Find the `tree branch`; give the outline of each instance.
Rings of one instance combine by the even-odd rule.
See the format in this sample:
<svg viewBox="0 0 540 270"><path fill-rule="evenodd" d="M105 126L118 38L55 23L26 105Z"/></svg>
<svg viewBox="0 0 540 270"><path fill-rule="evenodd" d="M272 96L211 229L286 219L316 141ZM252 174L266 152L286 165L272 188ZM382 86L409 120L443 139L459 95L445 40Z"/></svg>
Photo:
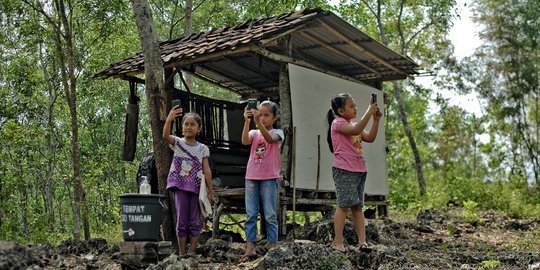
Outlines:
<svg viewBox="0 0 540 270"><path fill-rule="evenodd" d="M403 54L405 50L405 43L404 34L402 29L401 24L402 17L405 0L401 0L400 2L399 13L397 23L397 28L399 33L401 45L401 53Z"/></svg>
<svg viewBox="0 0 540 270"><path fill-rule="evenodd" d="M429 27L435 24L431 21L425 25L411 36L407 42L405 42L404 48L407 48L414 38Z"/></svg>
<svg viewBox="0 0 540 270"><path fill-rule="evenodd" d="M377 16L377 15L373 8L370 6L366 0L362 0L362 1L371 12L376 18Z"/></svg>

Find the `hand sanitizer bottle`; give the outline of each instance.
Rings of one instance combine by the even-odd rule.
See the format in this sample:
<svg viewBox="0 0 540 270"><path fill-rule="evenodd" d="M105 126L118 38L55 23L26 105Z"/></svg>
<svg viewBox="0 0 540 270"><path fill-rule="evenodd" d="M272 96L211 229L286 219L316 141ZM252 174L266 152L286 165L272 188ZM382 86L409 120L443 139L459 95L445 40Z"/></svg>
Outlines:
<svg viewBox="0 0 540 270"><path fill-rule="evenodd" d="M142 179L139 191L140 194L151 194L151 187L148 181L146 176L142 176L141 179Z"/></svg>

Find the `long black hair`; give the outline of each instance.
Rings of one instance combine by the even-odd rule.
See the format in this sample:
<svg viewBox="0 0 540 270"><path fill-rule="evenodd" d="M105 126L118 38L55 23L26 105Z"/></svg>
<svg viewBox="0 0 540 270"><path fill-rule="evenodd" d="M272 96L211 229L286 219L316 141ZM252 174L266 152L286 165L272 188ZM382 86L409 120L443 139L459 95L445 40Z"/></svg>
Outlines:
<svg viewBox="0 0 540 270"><path fill-rule="evenodd" d="M341 107L342 110L345 106L346 100L352 97L350 94L346 93L342 93L332 98L331 103L331 109L328 111L327 116L327 120L329 125L327 135L327 140L329 147L330 150L333 154L334 150L331 135L331 126L333 121L336 117L340 117L340 115L338 111Z"/></svg>

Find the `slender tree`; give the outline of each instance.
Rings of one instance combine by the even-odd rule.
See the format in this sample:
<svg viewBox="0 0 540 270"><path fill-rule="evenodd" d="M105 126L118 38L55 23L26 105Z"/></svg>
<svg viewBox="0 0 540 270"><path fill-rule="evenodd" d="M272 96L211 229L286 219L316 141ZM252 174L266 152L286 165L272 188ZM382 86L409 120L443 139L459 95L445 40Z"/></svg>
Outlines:
<svg viewBox="0 0 540 270"><path fill-rule="evenodd" d="M73 233L75 239L81 239L81 227L83 227L85 239L90 239L90 233L87 206L82 180L80 159L81 157L79 141L79 125L77 111L77 89L76 66L74 53L73 32L73 13L71 1L66 8L64 0L53 0L51 9L45 9L41 3L28 0L23 0L29 7L43 15L44 19L51 27L54 31L53 36L57 54L59 58L59 66L61 77L62 89L64 91L70 114L71 128L71 157L72 163L73 203L74 226Z"/></svg>
<svg viewBox="0 0 540 270"><path fill-rule="evenodd" d="M161 194L166 194L166 190L168 168L170 168L171 156L166 144L161 135L164 124L164 121L160 117L161 114L165 114L164 97L164 71L157 36L155 30L152 16L152 12L146 0L132 0L131 2L143 50L145 70L145 75L146 93L150 117L153 142L153 147L156 159L156 165L158 173L159 190ZM166 239L174 239L174 235L170 235L171 231L169 228L173 228L173 224L170 213L166 210L165 211L163 226L167 229L164 230Z"/></svg>

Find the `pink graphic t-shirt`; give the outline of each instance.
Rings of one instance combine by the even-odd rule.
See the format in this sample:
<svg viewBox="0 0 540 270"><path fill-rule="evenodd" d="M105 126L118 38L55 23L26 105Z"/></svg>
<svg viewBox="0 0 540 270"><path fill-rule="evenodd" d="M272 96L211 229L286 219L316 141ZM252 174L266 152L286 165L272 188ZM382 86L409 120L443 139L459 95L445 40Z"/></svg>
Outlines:
<svg viewBox="0 0 540 270"><path fill-rule="evenodd" d="M272 135L276 134L281 138L281 142L267 143L259 130L250 130L249 135L252 139L249 159L246 170L246 179L251 180L266 180L279 178L280 170L280 146L284 136L283 130L279 129L273 129L268 132Z"/></svg>
<svg viewBox="0 0 540 270"><path fill-rule="evenodd" d="M366 162L363 155L361 135L347 135L340 132L339 131L340 126L349 122L343 118L339 117L334 119L331 126L331 137L334 150L334 158L332 166L341 169L353 172L367 172Z"/></svg>

